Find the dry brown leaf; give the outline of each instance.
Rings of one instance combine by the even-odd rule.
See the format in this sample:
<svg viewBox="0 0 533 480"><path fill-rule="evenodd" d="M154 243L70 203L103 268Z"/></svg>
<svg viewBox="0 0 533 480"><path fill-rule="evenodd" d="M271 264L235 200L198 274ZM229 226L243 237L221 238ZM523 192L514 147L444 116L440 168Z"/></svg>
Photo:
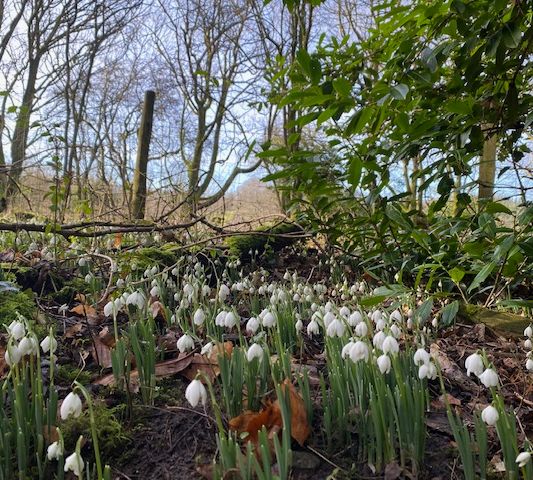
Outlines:
<svg viewBox="0 0 533 480"><path fill-rule="evenodd" d="M5 361L5 347L1 346L0 347L0 379L1 379L6 375L9 370L9 368L6 362Z"/></svg>
<svg viewBox="0 0 533 480"><path fill-rule="evenodd" d="M386 465L384 473L384 479L387 480L394 480L399 479L402 473L402 469L397 462L393 462Z"/></svg>
<svg viewBox="0 0 533 480"><path fill-rule="evenodd" d="M108 327L105 327L99 334L99 335L93 338L93 344L91 348L91 353L95 361L103 368L111 368L112 364L111 350L115 344L115 340L114 335L110 332Z"/></svg>
<svg viewBox="0 0 533 480"><path fill-rule="evenodd" d="M163 304L159 301L155 301L151 303L150 308L152 315L154 319L158 318L165 322L166 323L167 321L165 308Z"/></svg>
<svg viewBox="0 0 533 480"><path fill-rule="evenodd" d="M81 303L70 309L70 312L75 314L79 316L86 317L89 324L92 325L97 325L101 323L101 319L100 319L96 310L93 306L86 303L86 299L83 294L79 294L74 298Z"/></svg>
<svg viewBox="0 0 533 480"><path fill-rule="evenodd" d="M116 249L120 249L122 244L122 239L123 235L120 231L119 233L116 233L114 238L113 247Z"/></svg>
<svg viewBox="0 0 533 480"><path fill-rule="evenodd" d="M286 379L283 383L282 388L285 388L289 393L291 416L291 435L302 447L311 433L311 429L308 420L307 413L303 399L296 390L289 379Z"/></svg>
<svg viewBox="0 0 533 480"><path fill-rule="evenodd" d="M228 341L223 343L224 344L219 343L214 346L209 356L209 357L199 354L194 354L192 361L188 368L179 373L191 381L196 378L199 371L203 373L212 381L219 375L220 371L218 364L218 359L219 355L231 355L233 348L233 343Z"/></svg>
<svg viewBox="0 0 533 480"><path fill-rule="evenodd" d="M64 338L73 338L75 337L82 332L84 326L82 322L78 322L66 328L64 335L63 334Z"/></svg>
<svg viewBox="0 0 533 480"><path fill-rule="evenodd" d="M54 442L59 440L59 434L56 427L57 426L51 425L49 429L48 426L44 426L43 429L43 436L47 444L50 444Z"/></svg>

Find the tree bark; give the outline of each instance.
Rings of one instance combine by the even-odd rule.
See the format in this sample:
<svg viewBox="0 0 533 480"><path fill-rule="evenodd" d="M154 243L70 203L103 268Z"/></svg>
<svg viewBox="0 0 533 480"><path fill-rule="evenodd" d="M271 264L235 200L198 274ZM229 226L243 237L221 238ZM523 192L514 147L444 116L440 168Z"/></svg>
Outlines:
<svg viewBox="0 0 533 480"><path fill-rule="evenodd" d="M145 92L145 95L140 128L138 134L138 145L136 163L134 174L133 187L133 200L132 213L134 219L144 219L146 202L146 187L148 159L152 128L155 97L155 92L150 90Z"/></svg>
<svg viewBox="0 0 533 480"><path fill-rule="evenodd" d="M492 198L494 193L494 186L496 171L497 134L496 136L495 134L485 139L482 155L480 160L478 181L479 187L478 200L487 200Z"/></svg>

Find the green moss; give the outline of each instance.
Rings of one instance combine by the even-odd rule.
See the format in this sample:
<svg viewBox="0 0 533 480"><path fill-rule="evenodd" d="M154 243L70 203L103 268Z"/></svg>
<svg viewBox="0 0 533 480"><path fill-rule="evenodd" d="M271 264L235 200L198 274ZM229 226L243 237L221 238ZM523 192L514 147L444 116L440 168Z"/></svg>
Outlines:
<svg viewBox="0 0 533 480"><path fill-rule="evenodd" d="M275 226L267 225L256 230L258 234L237 235L230 237L225 242L230 254L241 259L250 257L250 251L254 252L257 251L259 255L262 255L279 251L286 246L298 241L294 238L280 237L274 235L297 233L301 233L301 228L293 224L282 223Z"/></svg>
<svg viewBox="0 0 533 480"><path fill-rule="evenodd" d="M56 383L66 384L70 385L76 380L83 384L90 384L91 378L91 374L85 370L81 370L75 366L70 364L63 364L65 365L60 365L55 374Z"/></svg>
<svg viewBox="0 0 533 480"><path fill-rule="evenodd" d="M487 309L481 306L469 304L465 305L461 304L459 314L464 320L475 323L483 323L497 330L513 333L518 335L522 335L525 328L529 325L530 321L528 318L509 312Z"/></svg>
<svg viewBox="0 0 533 480"><path fill-rule="evenodd" d="M180 245L173 243L167 243L157 247L147 247L143 248L123 254L122 259L123 262L130 265L135 264L139 270L143 270L154 265L158 265L171 266L177 262L181 254Z"/></svg>
<svg viewBox="0 0 533 480"><path fill-rule="evenodd" d="M122 449L131 441L131 437L121 421L125 416L126 406L123 405L112 408L107 407L104 403L95 402L93 406L96 427L101 454L105 463L105 457L111 457L113 454ZM66 451L73 451L80 435L89 440L91 439L91 429L88 409L85 409L83 413L77 418L72 417L61 423L60 427L64 437Z"/></svg>
<svg viewBox="0 0 533 480"><path fill-rule="evenodd" d="M68 305L72 303L76 295L80 293L85 294L89 293L90 288L88 284L82 279L77 277L68 281L61 289L56 292L49 293L49 297L59 304L66 304Z"/></svg>
<svg viewBox="0 0 533 480"><path fill-rule="evenodd" d="M2 292L0 295L0 324L9 325L13 320L17 319L17 312L30 320L35 318L37 310L31 290L20 292Z"/></svg>

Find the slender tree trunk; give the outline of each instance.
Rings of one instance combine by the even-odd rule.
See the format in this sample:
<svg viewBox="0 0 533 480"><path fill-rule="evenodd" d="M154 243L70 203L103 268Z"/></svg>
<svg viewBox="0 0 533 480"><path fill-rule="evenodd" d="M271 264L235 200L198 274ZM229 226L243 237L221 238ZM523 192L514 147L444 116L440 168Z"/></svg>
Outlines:
<svg viewBox="0 0 533 480"><path fill-rule="evenodd" d="M140 128L138 134L138 145L136 163L134 174L133 187L133 206L132 210L134 219L143 219L145 214L146 194L147 169L148 163L149 148L151 137L155 96L155 92L150 90L145 92L145 95Z"/></svg>
<svg viewBox="0 0 533 480"><path fill-rule="evenodd" d="M492 199L494 192L494 186L496 171L497 136L495 134L485 139L483 150L479 166L479 175L478 180L479 188L478 199L483 200Z"/></svg>

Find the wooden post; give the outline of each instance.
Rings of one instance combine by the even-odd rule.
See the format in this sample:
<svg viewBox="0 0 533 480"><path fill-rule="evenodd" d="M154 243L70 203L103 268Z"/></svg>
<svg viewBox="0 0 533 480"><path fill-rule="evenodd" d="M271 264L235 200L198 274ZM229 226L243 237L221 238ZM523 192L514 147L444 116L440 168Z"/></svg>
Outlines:
<svg viewBox="0 0 533 480"><path fill-rule="evenodd" d="M135 170L134 171L132 213L134 219L143 219L145 214L146 196L147 169L148 163L149 148L151 137L155 96L155 91L147 90L145 94L140 127L138 133L138 143Z"/></svg>

